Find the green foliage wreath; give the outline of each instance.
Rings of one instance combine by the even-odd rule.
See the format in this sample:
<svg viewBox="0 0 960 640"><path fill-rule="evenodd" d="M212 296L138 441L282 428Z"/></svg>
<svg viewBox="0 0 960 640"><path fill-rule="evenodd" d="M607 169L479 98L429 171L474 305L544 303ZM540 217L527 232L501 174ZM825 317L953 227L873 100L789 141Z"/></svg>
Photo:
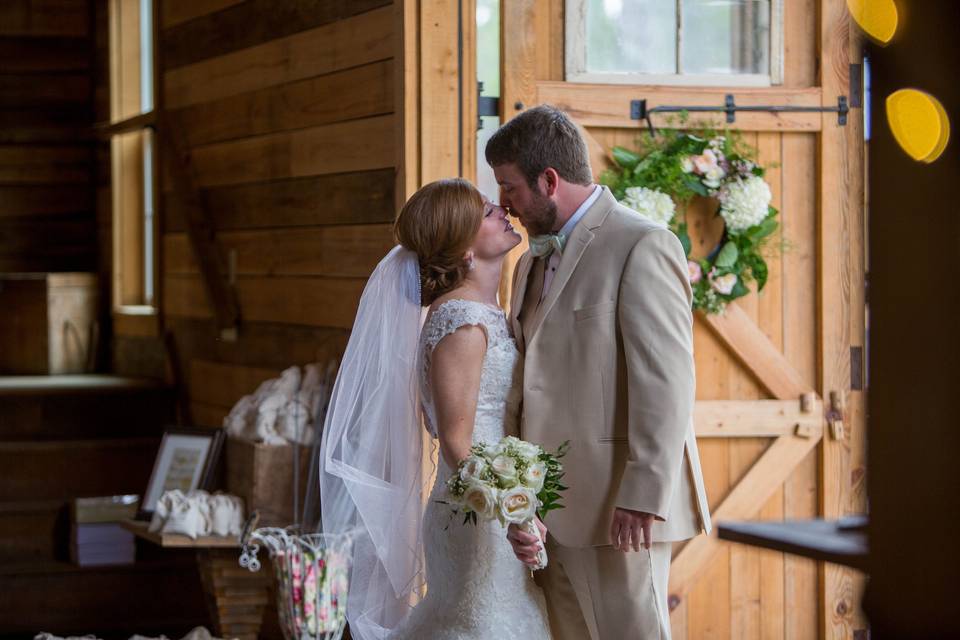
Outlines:
<svg viewBox="0 0 960 640"><path fill-rule="evenodd" d="M601 183L606 184L621 203L647 217L666 226L678 236L687 254L690 280L693 291L693 307L709 313L721 313L728 302L749 294L748 283L755 280L758 292L765 286L769 269L762 253L765 242L778 226L777 211L771 204L771 190L764 179L765 169L755 161L756 151L747 146L737 130L718 131L706 129L691 131L664 129L655 136L645 133L640 136L638 153L618 146L613 149L616 168L603 172ZM717 214L724 219L725 229L721 241L707 257L697 260L690 257L692 245L686 218L686 206L696 197L713 198L719 201Z"/></svg>

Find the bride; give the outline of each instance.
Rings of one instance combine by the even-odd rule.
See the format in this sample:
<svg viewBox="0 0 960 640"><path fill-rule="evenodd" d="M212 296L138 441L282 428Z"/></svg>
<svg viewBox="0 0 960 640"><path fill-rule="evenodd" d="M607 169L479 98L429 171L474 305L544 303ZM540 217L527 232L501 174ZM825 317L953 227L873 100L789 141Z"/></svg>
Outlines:
<svg viewBox="0 0 960 640"><path fill-rule="evenodd" d="M464 524L445 503L445 482L475 442L492 443L518 431L522 360L509 331L504 313L496 304L503 257L522 240L510 225L505 210L489 202L466 180L451 179L434 182L418 190L400 211L395 230L400 243L379 264L367 284L328 409L320 455L322 524L324 533L352 533L354 554L347 610L351 633L356 640L465 640L496 639L550 640L544 601L527 568L517 560L499 523ZM432 491L427 487L433 471L430 461L439 442L439 462ZM425 448L423 426L429 434Z"/></svg>

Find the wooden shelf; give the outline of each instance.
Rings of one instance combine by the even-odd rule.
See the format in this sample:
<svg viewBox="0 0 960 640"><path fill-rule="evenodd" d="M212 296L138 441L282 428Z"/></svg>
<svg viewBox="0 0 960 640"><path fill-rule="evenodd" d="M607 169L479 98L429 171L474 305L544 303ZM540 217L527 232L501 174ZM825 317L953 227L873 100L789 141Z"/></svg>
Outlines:
<svg viewBox="0 0 960 640"><path fill-rule="evenodd" d="M199 536L196 540L181 534L166 534L158 532L152 532L148 531L149 523L135 520L127 520L120 523L122 527L138 537L146 540L165 548L193 548L197 549L220 548L240 548L239 539L231 536Z"/></svg>
<svg viewBox="0 0 960 640"><path fill-rule="evenodd" d="M22 396L27 395L47 395L68 394L72 395L88 393L97 394L163 389L167 387L164 383L150 378L138 378L100 374L65 374L62 375L12 376L0 376L0 395Z"/></svg>
<svg viewBox="0 0 960 640"><path fill-rule="evenodd" d="M868 518L859 516L833 520L819 520L725 523L718 525L718 535L720 539L774 550L865 570L868 551L866 528Z"/></svg>

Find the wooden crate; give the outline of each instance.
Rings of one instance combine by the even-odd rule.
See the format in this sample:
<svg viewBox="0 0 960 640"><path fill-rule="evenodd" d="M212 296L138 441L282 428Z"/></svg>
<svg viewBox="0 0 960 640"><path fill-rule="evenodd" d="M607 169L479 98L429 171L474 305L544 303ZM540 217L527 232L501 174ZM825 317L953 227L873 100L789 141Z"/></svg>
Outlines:
<svg viewBox="0 0 960 640"><path fill-rule="evenodd" d="M292 445L279 446L262 444L232 437L227 439L226 456L226 487L228 492L244 498L247 511L260 510L260 526L286 526L293 523L294 454ZM307 486L307 478L310 468L310 447L300 447L300 491L299 496L301 513Z"/></svg>
<svg viewBox="0 0 960 640"><path fill-rule="evenodd" d="M91 273L35 273L31 274L0 274L0 344L0 375L28 375L73 374L87 372L96 348L97 318L97 276Z"/></svg>

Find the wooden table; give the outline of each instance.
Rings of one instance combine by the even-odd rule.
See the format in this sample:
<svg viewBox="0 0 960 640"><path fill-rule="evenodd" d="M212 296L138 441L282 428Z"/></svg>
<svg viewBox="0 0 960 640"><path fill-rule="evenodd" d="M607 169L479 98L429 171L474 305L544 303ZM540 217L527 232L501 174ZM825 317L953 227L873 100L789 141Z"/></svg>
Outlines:
<svg viewBox="0 0 960 640"><path fill-rule="evenodd" d="M148 522L129 520L122 523L123 527L138 537L165 548L195 548L208 609L213 620L217 634L226 638L238 638L242 640L257 640L266 608L270 601L270 575L266 566L258 572L252 572L238 565L240 546L237 537L201 536L195 539L179 534L168 534L148 531Z"/></svg>
<svg viewBox="0 0 960 640"><path fill-rule="evenodd" d="M866 528L867 519L864 515L834 520L816 520L725 523L718 525L718 535L720 539L765 548L865 570L868 552Z"/></svg>

